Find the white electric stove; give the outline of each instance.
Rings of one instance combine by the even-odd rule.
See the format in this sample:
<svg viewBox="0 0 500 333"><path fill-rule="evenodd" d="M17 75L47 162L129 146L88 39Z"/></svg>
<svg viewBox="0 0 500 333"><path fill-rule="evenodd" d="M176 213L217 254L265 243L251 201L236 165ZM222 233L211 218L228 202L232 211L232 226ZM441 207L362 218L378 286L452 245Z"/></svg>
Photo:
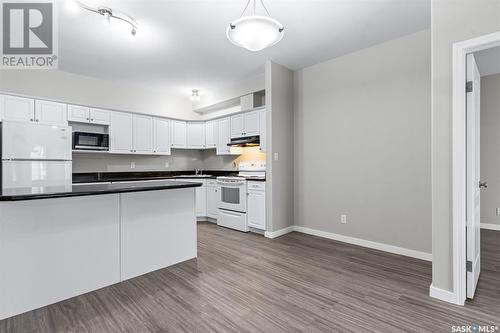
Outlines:
<svg viewBox="0 0 500 333"><path fill-rule="evenodd" d="M228 176L217 177L217 182L220 187L220 194L218 203L219 213L217 224L221 226L226 227L245 232L249 232L247 221L247 180L258 180L265 179L266 161L248 161L239 163L239 171L238 176L226 177Z"/></svg>

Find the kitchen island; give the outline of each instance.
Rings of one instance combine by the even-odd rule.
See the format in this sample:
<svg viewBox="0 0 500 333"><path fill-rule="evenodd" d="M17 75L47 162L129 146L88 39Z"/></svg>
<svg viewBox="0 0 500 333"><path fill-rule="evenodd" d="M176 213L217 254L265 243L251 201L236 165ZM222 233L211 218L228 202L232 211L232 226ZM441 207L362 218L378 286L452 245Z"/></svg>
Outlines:
<svg viewBox="0 0 500 333"><path fill-rule="evenodd" d="M75 185L66 187L38 187L1 190L0 200L0 320L119 282L196 257L197 245L195 206L195 189L200 184L175 181L160 181L152 183Z"/></svg>

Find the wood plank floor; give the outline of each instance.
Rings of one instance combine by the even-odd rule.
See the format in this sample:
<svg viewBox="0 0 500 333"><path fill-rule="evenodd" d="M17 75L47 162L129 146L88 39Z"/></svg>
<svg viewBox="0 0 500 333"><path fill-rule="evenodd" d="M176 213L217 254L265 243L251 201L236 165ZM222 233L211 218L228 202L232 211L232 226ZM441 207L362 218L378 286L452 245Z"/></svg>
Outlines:
<svg viewBox="0 0 500 333"><path fill-rule="evenodd" d="M206 223L199 223L199 258L15 317L0 322L0 332L220 332L451 332L451 325L483 324L500 325L500 232L483 231L483 270L476 299L463 308L431 299L428 294L431 277L431 263L297 233L292 233L271 241L257 235L241 233Z"/></svg>

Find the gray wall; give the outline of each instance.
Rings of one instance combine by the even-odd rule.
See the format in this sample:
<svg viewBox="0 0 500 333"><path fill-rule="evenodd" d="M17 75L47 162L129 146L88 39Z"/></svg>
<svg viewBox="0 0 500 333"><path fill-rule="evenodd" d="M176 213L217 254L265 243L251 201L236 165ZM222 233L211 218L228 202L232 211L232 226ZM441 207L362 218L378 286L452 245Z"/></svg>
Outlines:
<svg viewBox="0 0 500 333"><path fill-rule="evenodd" d="M481 192L481 223L500 225L500 216L496 216L496 208L500 206L500 93L500 74L481 77L481 163L481 179L488 182L488 189Z"/></svg>
<svg viewBox="0 0 500 333"><path fill-rule="evenodd" d="M429 253L431 252L431 230L430 113L431 101L430 70L430 31L426 30L381 44L297 71L295 77L295 225ZM340 224L340 214L347 214L348 224Z"/></svg>
<svg viewBox="0 0 500 333"><path fill-rule="evenodd" d="M155 91L143 86L137 86L102 80L56 70L0 70L0 91L27 95L61 101L68 103L77 104L155 115L192 120L201 119L200 115L192 111L192 106L188 95L184 98L171 95L163 91Z"/></svg>
<svg viewBox="0 0 500 333"><path fill-rule="evenodd" d="M293 199L294 187L293 160L294 124L293 111L294 105L293 92L293 71L281 65L268 61L266 65L266 126L267 136L266 205L273 208L266 211L267 230L276 231L293 225Z"/></svg>
<svg viewBox="0 0 500 333"><path fill-rule="evenodd" d="M452 168L451 160L452 156L452 148L451 144L452 134L451 130L452 126L452 43L500 30L500 0L432 0L432 7L432 104L432 190L433 252L433 287L453 291L452 236L452 188L451 184Z"/></svg>

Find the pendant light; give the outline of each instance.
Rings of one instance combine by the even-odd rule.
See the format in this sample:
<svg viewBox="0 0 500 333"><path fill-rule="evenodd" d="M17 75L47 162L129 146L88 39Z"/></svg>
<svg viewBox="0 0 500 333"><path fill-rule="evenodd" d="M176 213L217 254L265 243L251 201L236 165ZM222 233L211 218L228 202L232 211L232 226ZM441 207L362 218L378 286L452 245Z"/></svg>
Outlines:
<svg viewBox="0 0 500 333"><path fill-rule="evenodd" d="M276 20L270 17L269 12L264 4L263 0L252 0L248 0L240 18L232 22L228 27L226 31L227 38L234 44L251 51L259 51L276 44L284 37L284 27ZM267 16L256 15L257 1L259 2L267 14ZM252 1L253 1L253 11L252 15L244 15Z"/></svg>

